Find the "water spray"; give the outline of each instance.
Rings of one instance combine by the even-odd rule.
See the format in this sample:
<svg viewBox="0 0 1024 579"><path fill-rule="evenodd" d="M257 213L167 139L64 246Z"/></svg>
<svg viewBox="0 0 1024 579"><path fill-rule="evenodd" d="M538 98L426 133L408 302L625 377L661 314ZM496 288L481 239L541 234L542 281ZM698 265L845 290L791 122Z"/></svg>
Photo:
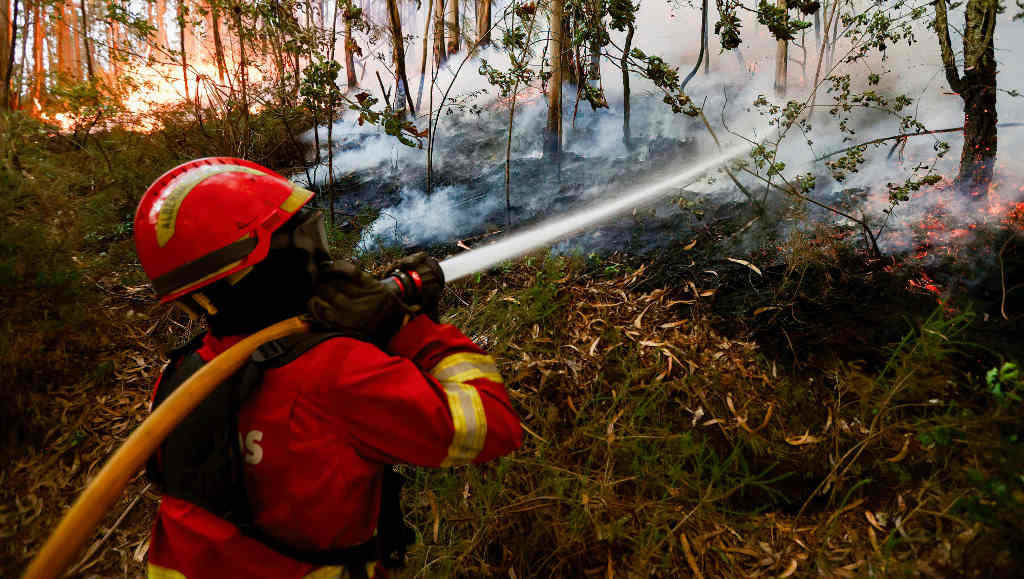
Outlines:
<svg viewBox="0 0 1024 579"><path fill-rule="evenodd" d="M447 283L495 266L502 262L518 257L556 241L573 233L606 220L630 209L650 202L692 182L704 174L749 151L750 145L738 145L660 181L633 189L616 198L567 216L556 218L505 238L492 244L470 250L439 262Z"/></svg>
<svg viewBox="0 0 1024 579"><path fill-rule="evenodd" d="M708 171L718 167L747 151L748 145L738 145L661 181L634 189L617 198L568 216L554 219L510 236L490 245L473 249L440 262L445 282L450 282L495 266L500 263L523 255L632 208L648 203L670 192L675 188L687 185ZM395 270L381 281L408 302L416 302L423 286L422 276L431 275L427 272Z"/></svg>

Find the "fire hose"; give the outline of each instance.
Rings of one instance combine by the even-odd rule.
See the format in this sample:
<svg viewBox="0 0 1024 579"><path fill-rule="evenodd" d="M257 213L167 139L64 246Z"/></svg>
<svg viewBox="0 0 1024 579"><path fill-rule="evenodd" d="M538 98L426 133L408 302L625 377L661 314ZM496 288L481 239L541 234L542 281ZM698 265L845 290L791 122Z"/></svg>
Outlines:
<svg viewBox="0 0 1024 579"><path fill-rule="evenodd" d="M310 320L301 316L282 321L247 337L206 364L181 385L140 424L112 456L71 507L25 571L24 579L50 579L61 575L133 476L177 425L223 382L243 366L257 348L267 342L310 330ZM634 207L646 203L682 186L749 150L749 146L740 145L694 165L680 173L565 218L559 218L510 236L490 245L468 251L439 263L447 283L548 245L554 241ZM406 298L415 298L417 272L393 271L381 282Z"/></svg>

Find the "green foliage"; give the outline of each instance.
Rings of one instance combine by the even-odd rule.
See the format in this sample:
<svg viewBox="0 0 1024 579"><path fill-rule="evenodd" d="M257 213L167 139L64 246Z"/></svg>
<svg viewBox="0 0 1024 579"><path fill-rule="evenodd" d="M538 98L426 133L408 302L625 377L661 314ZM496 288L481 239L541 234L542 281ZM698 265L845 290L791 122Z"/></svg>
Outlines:
<svg viewBox="0 0 1024 579"><path fill-rule="evenodd" d="M780 40L791 40L795 39L798 32L811 26L810 22L790 19L787 8L782 8L770 3L766 0L759 0L757 7L757 19L759 23L767 27L773 36Z"/></svg>
<svg viewBox="0 0 1024 579"><path fill-rule="evenodd" d="M1018 403L1022 401L1020 392L1024 387L1024 377L1015 363L1007 362L1001 366L992 368L986 373L985 379L990 392L1001 404Z"/></svg>

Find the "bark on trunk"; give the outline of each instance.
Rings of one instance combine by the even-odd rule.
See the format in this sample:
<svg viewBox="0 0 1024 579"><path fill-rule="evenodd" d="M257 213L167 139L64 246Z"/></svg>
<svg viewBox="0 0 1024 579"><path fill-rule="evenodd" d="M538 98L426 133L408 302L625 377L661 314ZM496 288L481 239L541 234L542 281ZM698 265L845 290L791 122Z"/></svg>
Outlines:
<svg viewBox="0 0 1024 579"><path fill-rule="evenodd" d="M620 65L622 71L623 93L623 142L628 151L632 147L630 121L630 90L628 66L628 56L631 49L631 45L635 30L635 25L631 22L627 24L627 33L624 45L622 58Z"/></svg>
<svg viewBox="0 0 1024 579"><path fill-rule="evenodd" d="M561 106L563 55L563 0L552 0L551 4L550 25L551 34L550 43L550 51L551 73L549 81L548 104L548 113L544 139L544 154L546 158L557 161L561 152Z"/></svg>
<svg viewBox="0 0 1024 579"><path fill-rule="evenodd" d="M344 22L344 53L347 85L350 89L358 86L355 69L354 56L355 45L352 35L352 21L348 9L343 13Z"/></svg>
<svg viewBox="0 0 1024 579"><path fill-rule="evenodd" d="M81 0L80 6L81 10L81 24L83 48L85 55L85 59L87 66L88 76L90 80L95 80L95 73L92 52L92 48L89 36L90 32L89 19L86 2L86 0Z"/></svg>
<svg viewBox="0 0 1024 579"><path fill-rule="evenodd" d="M401 26L401 21L396 0L386 0L391 28L393 49L392 54L396 77L396 90L394 104L396 110L404 109L406 102L411 113L415 114L408 83L405 65L404 39Z"/></svg>
<svg viewBox="0 0 1024 579"><path fill-rule="evenodd" d="M16 17L17 7L16 3L13 18L8 0L0 0L0 109L8 109L10 105L10 89L11 63L14 50L14 17Z"/></svg>
<svg viewBox="0 0 1024 579"><path fill-rule="evenodd" d="M220 30L220 14L218 5L215 1L210 3L210 11L211 25L214 48L215 61L218 71L218 79L223 84L227 71L227 67L223 42Z"/></svg>
<svg viewBox="0 0 1024 579"><path fill-rule="evenodd" d="M946 77L951 89L960 95L964 104L964 140L958 176L954 182L959 191L975 197L985 196L992 178L997 150L997 114L996 107L997 85L997 71L994 56L994 41L998 4L997 0L969 0L966 8L963 39L964 71L961 75L957 66L949 35L946 0L936 0L935 28L938 38Z"/></svg>
<svg viewBox="0 0 1024 579"><path fill-rule="evenodd" d="M45 83L44 50L45 24L41 7L41 2L37 0L33 5L33 77L31 93L32 97L32 112L38 114L41 110L46 88Z"/></svg>
<svg viewBox="0 0 1024 579"><path fill-rule="evenodd" d="M460 50L461 42L460 19L460 9L459 0L447 0L449 6L448 23L448 33L447 52L449 56L456 53Z"/></svg>
<svg viewBox="0 0 1024 579"><path fill-rule="evenodd" d="M166 16L166 0L156 0L150 23L156 27L155 36L155 41L160 46L165 48L168 44L168 36L165 22Z"/></svg>
<svg viewBox="0 0 1024 579"><path fill-rule="evenodd" d="M54 7L55 14L59 15L59 19L55 21L54 25L56 29L56 42L57 72L62 81L67 82L76 80L76 73L77 63L74 59L72 36L70 26L73 20L68 9L68 2L63 2L58 6Z"/></svg>
<svg viewBox="0 0 1024 579"><path fill-rule="evenodd" d="M576 58L575 52L571 43L567 43L566 39L572 39L571 24L571 17L566 17L564 10L564 0L560 3L562 12L561 23L561 41L560 45L561 63L561 79L574 87L578 86L581 74L581 68Z"/></svg>
<svg viewBox="0 0 1024 579"><path fill-rule="evenodd" d="M996 109L997 91L997 73L994 55L994 33L998 4L996 0L972 0L967 4L964 40L965 69L962 78L961 96L964 102L964 140L959 171L956 183L960 190L976 197L985 195L992 180L997 149L997 113Z"/></svg>
<svg viewBox="0 0 1024 579"><path fill-rule="evenodd" d="M445 45L445 3L451 0L434 0L435 15L434 18L434 39L433 48L435 65L438 68L443 64L447 57L447 53Z"/></svg>
<svg viewBox="0 0 1024 579"><path fill-rule="evenodd" d="M477 34L479 39L478 46L483 47L488 46L491 41L490 33L491 23L491 0L477 0Z"/></svg>
<svg viewBox="0 0 1024 579"><path fill-rule="evenodd" d="M788 70L788 41L779 39L777 42L776 71L774 87L776 94L780 96L785 96L787 88ZM777 6L785 10L787 7L786 0L778 0Z"/></svg>

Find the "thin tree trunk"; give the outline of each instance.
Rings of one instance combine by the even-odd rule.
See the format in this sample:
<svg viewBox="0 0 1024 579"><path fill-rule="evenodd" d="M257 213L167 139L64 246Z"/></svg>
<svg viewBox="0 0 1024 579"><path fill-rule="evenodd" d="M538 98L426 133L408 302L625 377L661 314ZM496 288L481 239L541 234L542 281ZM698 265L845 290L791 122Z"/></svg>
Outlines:
<svg viewBox="0 0 1024 579"><path fill-rule="evenodd" d="M333 167L333 127L336 87L333 82L328 90L327 103L328 119L327 117L328 140L327 144L328 150L328 182L329 226L333 230L335 222L335 195ZM329 46L329 59L333 62L336 56L337 24L339 3L335 1L334 5Z"/></svg>
<svg viewBox="0 0 1024 579"><path fill-rule="evenodd" d="M439 68L447 58L447 52L445 44L445 5L447 0L433 0L435 10L434 25L434 44L433 48L435 67Z"/></svg>
<svg viewBox="0 0 1024 579"><path fill-rule="evenodd" d="M250 130L250 110L248 90L248 61L245 43L245 31L242 19L241 8L236 5L233 9L233 16L238 34L240 75L240 80L242 115L242 130L243 132L240 152L243 157L247 155L249 151Z"/></svg>
<svg viewBox="0 0 1024 579"><path fill-rule="evenodd" d="M449 56L458 52L461 46L460 13L459 0L447 0L449 5L448 24L448 33L447 52Z"/></svg>
<svg viewBox="0 0 1024 579"><path fill-rule="evenodd" d="M557 162L561 152L561 127L562 123L561 106L563 59L562 55L564 34L563 19L563 0L552 0L550 10L550 25L551 35L550 39L551 71L549 82L548 109L547 121L544 138L544 156Z"/></svg>
<svg viewBox="0 0 1024 579"><path fill-rule="evenodd" d="M67 0L68 20L68 26L71 28L73 37L72 52L72 61L74 64L74 78L76 82L82 81L82 37L80 25L80 21L76 14L77 10L73 0Z"/></svg>
<svg viewBox="0 0 1024 579"><path fill-rule="evenodd" d="M344 34L344 53L346 73L346 78L349 89L356 88L358 84L355 71L354 54L354 41L352 37L352 21L350 15L348 4L343 15L345 21Z"/></svg>
<svg viewBox="0 0 1024 579"><path fill-rule="evenodd" d="M14 96L13 109L23 109L23 91L28 63L27 58L27 45L28 33L31 23L31 18L29 10L29 5L27 1L23 5L24 16L21 37L21 47L20 64L18 76L14 89Z"/></svg>
<svg viewBox="0 0 1024 579"><path fill-rule="evenodd" d="M490 30L491 26L491 0L477 0L477 34L479 39L478 46L483 47L488 46L491 42Z"/></svg>
<svg viewBox="0 0 1024 579"><path fill-rule="evenodd" d="M179 29L179 38L181 45L181 62L184 85L185 100L190 100L190 96L188 76L188 66L187 59L188 52L186 48L185 38L186 34L186 22L183 2L179 0L177 12Z"/></svg>
<svg viewBox="0 0 1024 579"><path fill-rule="evenodd" d="M633 22L627 23L627 33L624 45L622 58L620 64L622 73L623 93L623 141L628 151L632 148L630 120L630 90L628 66L628 56L631 49L631 45L635 30Z"/></svg>
<svg viewBox="0 0 1024 579"><path fill-rule="evenodd" d="M90 30L88 13L86 0L81 0L80 4L81 10L81 24L83 48L85 54L85 58L87 66L88 77L90 81L95 81L95 73L92 55L92 49L90 41Z"/></svg>
<svg viewBox="0 0 1024 579"><path fill-rule="evenodd" d="M404 38L402 32L400 16L396 0L387 0L387 5L391 27L393 48L392 55L395 68L396 82L396 92L394 101L395 109L399 110L404 107L403 100L407 102L411 113L415 116L415 109L413 105L409 88L405 65Z"/></svg>
<svg viewBox="0 0 1024 579"><path fill-rule="evenodd" d="M520 84L518 75L512 92L506 144L505 175L506 207L506 225L511 227L511 145L519 84ZM532 40L532 35L536 21L536 13L534 12L531 18L525 41L523 50L519 58L520 63L529 57ZM513 11L512 20L514 26L515 13Z"/></svg>
<svg viewBox="0 0 1024 579"><path fill-rule="evenodd" d="M775 81L774 86L776 94L780 96L785 96L787 89L788 67L788 41L780 39L777 43L776 68ZM777 0L778 7L784 10L787 8L786 0Z"/></svg>
<svg viewBox="0 0 1024 579"><path fill-rule="evenodd" d="M156 4L150 9L153 11L151 15L150 23L156 27L155 38L157 44L162 47L168 46L168 39L167 30L165 22L166 18L166 0L156 0ZM179 15L182 9L179 6Z"/></svg>
<svg viewBox="0 0 1024 579"><path fill-rule="evenodd" d="M704 54L704 74L707 75L710 73L710 62L709 39L709 19L704 17L702 26L703 26L701 39L702 45L702 50Z"/></svg>
<svg viewBox="0 0 1024 579"><path fill-rule="evenodd" d="M11 80L13 71L14 55L14 45L17 29L17 15L19 6L17 0L14 1L12 14L9 0L0 0L0 84L0 109L10 109L12 104L11 97Z"/></svg>
<svg viewBox="0 0 1024 579"><path fill-rule="evenodd" d="M422 44L422 52L420 77L416 106L419 107L421 103L422 93L426 75L426 68L428 51L430 26L432 19L432 10L434 0L428 0L424 14L424 28Z"/></svg>
<svg viewBox="0 0 1024 579"><path fill-rule="evenodd" d="M220 30L220 11L218 2L215 0L210 2L211 25L214 48L215 61L217 68L219 81L223 84L227 71L227 67L223 42Z"/></svg>
<svg viewBox="0 0 1024 579"><path fill-rule="evenodd" d="M45 21L43 17L43 11L40 0L36 0L33 4L33 76L31 93L32 97L32 114L40 114L46 88L45 82L46 78L44 63L44 53Z"/></svg>

